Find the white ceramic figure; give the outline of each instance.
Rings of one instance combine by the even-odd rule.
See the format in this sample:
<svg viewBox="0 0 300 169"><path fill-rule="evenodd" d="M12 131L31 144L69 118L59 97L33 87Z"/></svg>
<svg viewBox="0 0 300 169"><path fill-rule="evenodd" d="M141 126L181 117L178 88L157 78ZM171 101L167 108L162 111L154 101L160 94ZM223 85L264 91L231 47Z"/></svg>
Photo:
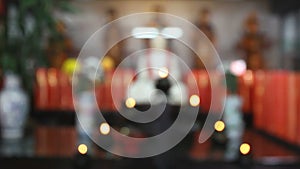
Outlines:
<svg viewBox="0 0 300 169"><path fill-rule="evenodd" d="M146 50L143 54L143 56L140 56L137 61L137 70L136 70L138 74L137 79L130 87L128 93L128 97L131 97L135 99L137 104L147 104L155 97L159 97L159 95L155 96L156 90L155 86L156 80L163 77L167 75L167 77L170 82L171 86L169 92L168 100L170 104L179 105L185 104L187 101L187 91L186 87L181 80L181 72L178 59L172 52L166 50L167 46L167 41L163 37L159 36L150 41L151 48Z"/></svg>
<svg viewBox="0 0 300 169"><path fill-rule="evenodd" d="M89 91L84 91L80 93L76 103L78 107L76 126L76 127L78 135L78 144L82 144L83 143L87 145L89 148L92 144L92 141L90 140L90 136L94 136L93 135L95 128L95 116L97 109L96 104L94 100L94 97L93 92Z"/></svg>
<svg viewBox="0 0 300 169"><path fill-rule="evenodd" d="M25 123L27 119L28 111L28 100L27 96L20 86L20 82L19 77L13 74L6 74L5 77L4 83L4 87L0 94L0 114L2 134L2 138L7 139L18 139L22 137L23 135L23 131Z"/></svg>
<svg viewBox="0 0 300 169"><path fill-rule="evenodd" d="M93 93L89 91L84 91L86 92L82 92L79 96L80 96L77 102L79 110L77 114L78 118L79 120L80 118L80 122L84 127L85 125L85 131L82 130L81 125L77 125L79 133L83 133L92 134L94 125L94 117L97 110L96 104L94 101L94 97Z"/></svg>
<svg viewBox="0 0 300 169"><path fill-rule="evenodd" d="M226 135L228 139L227 149L225 155L226 160L230 160L229 161L237 159L239 154L239 148L242 141L242 139L244 132L244 124L241 109L242 103L242 99L237 95L233 95L233 94L227 96L226 101L224 113L224 121L226 125Z"/></svg>

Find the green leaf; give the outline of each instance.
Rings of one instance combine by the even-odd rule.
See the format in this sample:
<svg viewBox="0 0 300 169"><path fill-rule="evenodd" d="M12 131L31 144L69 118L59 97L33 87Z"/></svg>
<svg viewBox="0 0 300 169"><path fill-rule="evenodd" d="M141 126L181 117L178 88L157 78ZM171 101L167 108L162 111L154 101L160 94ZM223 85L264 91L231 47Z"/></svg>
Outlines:
<svg viewBox="0 0 300 169"><path fill-rule="evenodd" d="M33 6L37 5L40 0L21 0L19 1L20 3L21 10L28 10L28 9L33 7Z"/></svg>
<svg viewBox="0 0 300 169"><path fill-rule="evenodd" d="M67 1L59 1L58 4L58 8L62 11L68 12L71 13L76 13L78 10L72 5Z"/></svg>
<svg viewBox="0 0 300 169"><path fill-rule="evenodd" d="M1 58L1 66L4 71L8 71L17 72L17 64L16 64L17 62L15 57L8 55L10 54L4 53Z"/></svg>

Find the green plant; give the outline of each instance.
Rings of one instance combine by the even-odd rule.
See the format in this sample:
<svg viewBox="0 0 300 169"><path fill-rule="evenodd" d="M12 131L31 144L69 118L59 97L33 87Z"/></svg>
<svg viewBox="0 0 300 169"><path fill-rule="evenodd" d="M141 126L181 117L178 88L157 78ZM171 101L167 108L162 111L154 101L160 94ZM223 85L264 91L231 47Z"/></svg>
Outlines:
<svg viewBox="0 0 300 169"><path fill-rule="evenodd" d="M59 41L60 34L56 28L57 18L55 18L53 13L55 10L70 11L75 11L70 5L69 1L65 0L5 0L6 9L6 13L3 19L3 28L0 33L0 62L2 73L10 71L19 74L22 78L26 89L31 90L34 79L34 72L37 67L44 67L48 66L47 56L46 51L47 43L50 39Z"/></svg>

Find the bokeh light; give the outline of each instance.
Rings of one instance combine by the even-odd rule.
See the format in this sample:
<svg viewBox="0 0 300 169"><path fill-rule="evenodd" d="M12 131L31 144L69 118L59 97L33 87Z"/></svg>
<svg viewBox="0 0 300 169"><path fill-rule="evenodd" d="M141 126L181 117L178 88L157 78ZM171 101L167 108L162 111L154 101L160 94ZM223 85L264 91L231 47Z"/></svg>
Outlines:
<svg viewBox="0 0 300 169"><path fill-rule="evenodd" d="M245 61L240 59L240 60L233 61L230 65L230 72L236 76L239 76L245 73L246 69L246 65Z"/></svg>
<svg viewBox="0 0 300 169"><path fill-rule="evenodd" d="M162 67L164 68L159 69L158 74L160 78L167 78L169 74L169 72L167 68L166 67Z"/></svg>
<svg viewBox="0 0 300 169"><path fill-rule="evenodd" d="M78 152L81 154L86 154L88 150L88 147L84 144L80 144L78 147Z"/></svg>
<svg viewBox="0 0 300 169"><path fill-rule="evenodd" d="M222 121L217 121L214 126L216 131L220 132L224 130L225 128L225 123Z"/></svg>
<svg viewBox="0 0 300 169"><path fill-rule="evenodd" d="M100 133L104 135L106 135L110 133L110 127L108 123L102 123L100 126Z"/></svg>
<svg viewBox="0 0 300 169"><path fill-rule="evenodd" d="M189 100L190 101L190 105L194 107L198 106L200 103L200 97L196 95L192 95Z"/></svg>
<svg viewBox="0 0 300 169"><path fill-rule="evenodd" d="M103 69L106 71L112 70L115 66L115 64L112 58L107 56L105 57L104 57L101 63Z"/></svg>
<svg viewBox="0 0 300 169"><path fill-rule="evenodd" d="M77 60L74 58L71 58L67 59L63 62L62 67L63 68L61 68L63 72L70 76L72 76L76 69L79 69L80 67L79 63L78 62L76 66L76 64Z"/></svg>
<svg viewBox="0 0 300 169"><path fill-rule="evenodd" d="M136 102L134 98L128 98L125 103L127 108L133 108L136 104Z"/></svg>
<svg viewBox="0 0 300 169"><path fill-rule="evenodd" d="M240 148L240 152L244 155L246 155L250 152L251 148L251 147L248 143L245 143L241 144Z"/></svg>

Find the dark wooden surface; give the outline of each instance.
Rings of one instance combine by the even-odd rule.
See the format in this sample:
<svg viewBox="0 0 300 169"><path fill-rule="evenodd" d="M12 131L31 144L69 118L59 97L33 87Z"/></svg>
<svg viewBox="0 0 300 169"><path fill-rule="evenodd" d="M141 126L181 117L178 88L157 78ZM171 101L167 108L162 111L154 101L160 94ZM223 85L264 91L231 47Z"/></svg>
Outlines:
<svg viewBox="0 0 300 169"><path fill-rule="evenodd" d="M30 169L78 169L75 164L79 159L47 158L0 158L0 169L19 169L23 168ZM195 161L183 159L179 160L173 161L174 165L174 169L221 169L244 169L248 168L255 169L299 169L300 165L298 164L267 165L258 163L252 165L239 163L229 163L218 161ZM89 162L89 165L85 165L84 169L147 169L155 169L150 158L145 159L128 159L108 160L94 159Z"/></svg>

